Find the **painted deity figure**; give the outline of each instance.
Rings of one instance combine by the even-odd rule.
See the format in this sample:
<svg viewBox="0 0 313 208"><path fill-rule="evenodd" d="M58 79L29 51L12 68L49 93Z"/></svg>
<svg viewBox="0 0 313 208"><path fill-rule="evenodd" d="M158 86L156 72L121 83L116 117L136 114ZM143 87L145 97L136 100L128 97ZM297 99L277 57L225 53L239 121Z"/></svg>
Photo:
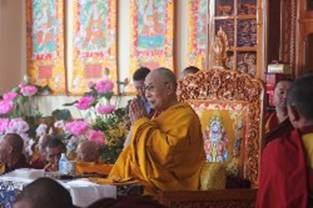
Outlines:
<svg viewBox="0 0 313 208"><path fill-rule="evenodd" d="M215 116L209 121L207 129L204 133L205 141L205 149L207 157L207 161L210 162L223 162L228 159L227 142L228 142L225 130L223 126L223 124L221 120L218 116Z"/></svg>

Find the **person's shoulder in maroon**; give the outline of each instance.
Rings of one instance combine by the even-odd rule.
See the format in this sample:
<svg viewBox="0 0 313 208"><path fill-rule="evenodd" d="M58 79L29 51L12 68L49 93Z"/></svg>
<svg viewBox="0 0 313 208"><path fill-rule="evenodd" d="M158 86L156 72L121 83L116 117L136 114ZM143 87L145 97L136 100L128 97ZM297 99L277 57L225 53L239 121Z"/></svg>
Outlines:
<svg viewBox="0 0 313 208"><path fill-rule="evenodd" d="M9 133L11 134L6 134L0 143L0 161L2 165L2 169L0 174L3 174L12 171L16 169L29 167L29 166L24 155L23 156L23 151L24 143L22 138L17 134Z"/></svg>
<svg viewBox="0 0 313 208"><path fill-rule="evenodd" d="M269 140L262 153L259 188L257 196L256 208L279 207L295 207L300 208L308 207L310 191L309 187L312 183L313 179L310 173L311 167L308 162L313 160L313 134L313 107L313 75L309 75L297 79L292 85L288 92L287 103L288 115L290 123L285 123L285 127L280 127L274 131L269 137L268 135ZM312 135L312 137L305 143L307 135ZM312 129L311 133L304 129Z"/></svg>

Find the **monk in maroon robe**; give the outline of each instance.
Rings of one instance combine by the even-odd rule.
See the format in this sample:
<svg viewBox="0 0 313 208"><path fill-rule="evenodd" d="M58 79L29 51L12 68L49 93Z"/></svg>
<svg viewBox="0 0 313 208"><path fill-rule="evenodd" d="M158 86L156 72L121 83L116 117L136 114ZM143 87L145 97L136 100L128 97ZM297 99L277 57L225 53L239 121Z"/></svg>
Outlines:
<svg viewBox="0 0 313 208"><path fill-rule="evenodd" d="M257 196L257 208L272 208L289 207L302 208L311 206L311 192L313 185L313 109L313 75L309 75L297 79L292 85L288 93L287 101L288 115L290 123L286 122L268 137L269 141L262 153L259 188Z"/></svg>
<svg viewBox="0 0 313 208"><path fill-rule="evenodd" d="M279 126L279 124L286 120L288 116L287 113L287 106L286 102L287 98L287 93L292 83L292 81L288 79L282 79L276 83L274 90L273 101L275 107L275 111L267 114L265 120L265 134L269 133Z"/></svg>
<svg viewBox="0 0 313 208"><path fill-rule="evenodd" d="M9 133L11 134L6 134L0 143L0 158L1 166L0 175L20 168L26 168L30 166L27 164L25 156L23 154L23 149L24 143L22 138L17 134Z"/></svg>

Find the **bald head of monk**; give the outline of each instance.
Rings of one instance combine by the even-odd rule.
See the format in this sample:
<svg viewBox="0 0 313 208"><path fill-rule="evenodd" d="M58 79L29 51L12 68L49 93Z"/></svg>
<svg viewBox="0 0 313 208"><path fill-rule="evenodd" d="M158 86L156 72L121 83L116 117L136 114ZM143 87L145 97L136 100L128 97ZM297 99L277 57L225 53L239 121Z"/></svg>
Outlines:
<svg viewBox="0 0 313 208"><path fill-rule="evenodd" d="M95 142L91 141L84 141L80 143L79 144L76 150L77 156L77 160L87 162L97 162L99 158L99 147Z"/></svg>
<svg viewBox="0 0 313 208"><path fill-rule="evenodd" d="M168 69L163 67L154 70L150 72L147 76L145 80L145 95L151 106L154 109L158 112L164 111L165 110L171 106L176 104L177 102L176 91L177 86L176 77L174 73Z"/></svg>
<svg viewBox="0 0 313 208"><path fill-rule="evenodd" d="M10 133L11 134L6 134L0 143L0 162L4 164L10 168L15 166L15 165L23 155L23 150L24 144L23 140L18 134Z"/></svg>

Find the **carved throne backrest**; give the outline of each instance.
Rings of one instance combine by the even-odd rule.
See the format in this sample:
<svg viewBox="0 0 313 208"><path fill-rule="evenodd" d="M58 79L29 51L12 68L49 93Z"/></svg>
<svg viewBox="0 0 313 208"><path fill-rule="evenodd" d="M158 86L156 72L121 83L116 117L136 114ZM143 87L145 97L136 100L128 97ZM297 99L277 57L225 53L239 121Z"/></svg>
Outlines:
<svg viewBox="0 0 313 208"><path fill-rule="evenodd" d="M262 136L262 120L264 87L262 82L247 74L219 67L214 67L208 70L189 75L178 81L178 89L177 94L179 100L190 104L198 114L201 121L208 162L220 162L225 163L229 171L234 171L234 174L238 174L245 179L249 180L253 186L257 185L258 174L260 154L260 143Z"/></svg>

